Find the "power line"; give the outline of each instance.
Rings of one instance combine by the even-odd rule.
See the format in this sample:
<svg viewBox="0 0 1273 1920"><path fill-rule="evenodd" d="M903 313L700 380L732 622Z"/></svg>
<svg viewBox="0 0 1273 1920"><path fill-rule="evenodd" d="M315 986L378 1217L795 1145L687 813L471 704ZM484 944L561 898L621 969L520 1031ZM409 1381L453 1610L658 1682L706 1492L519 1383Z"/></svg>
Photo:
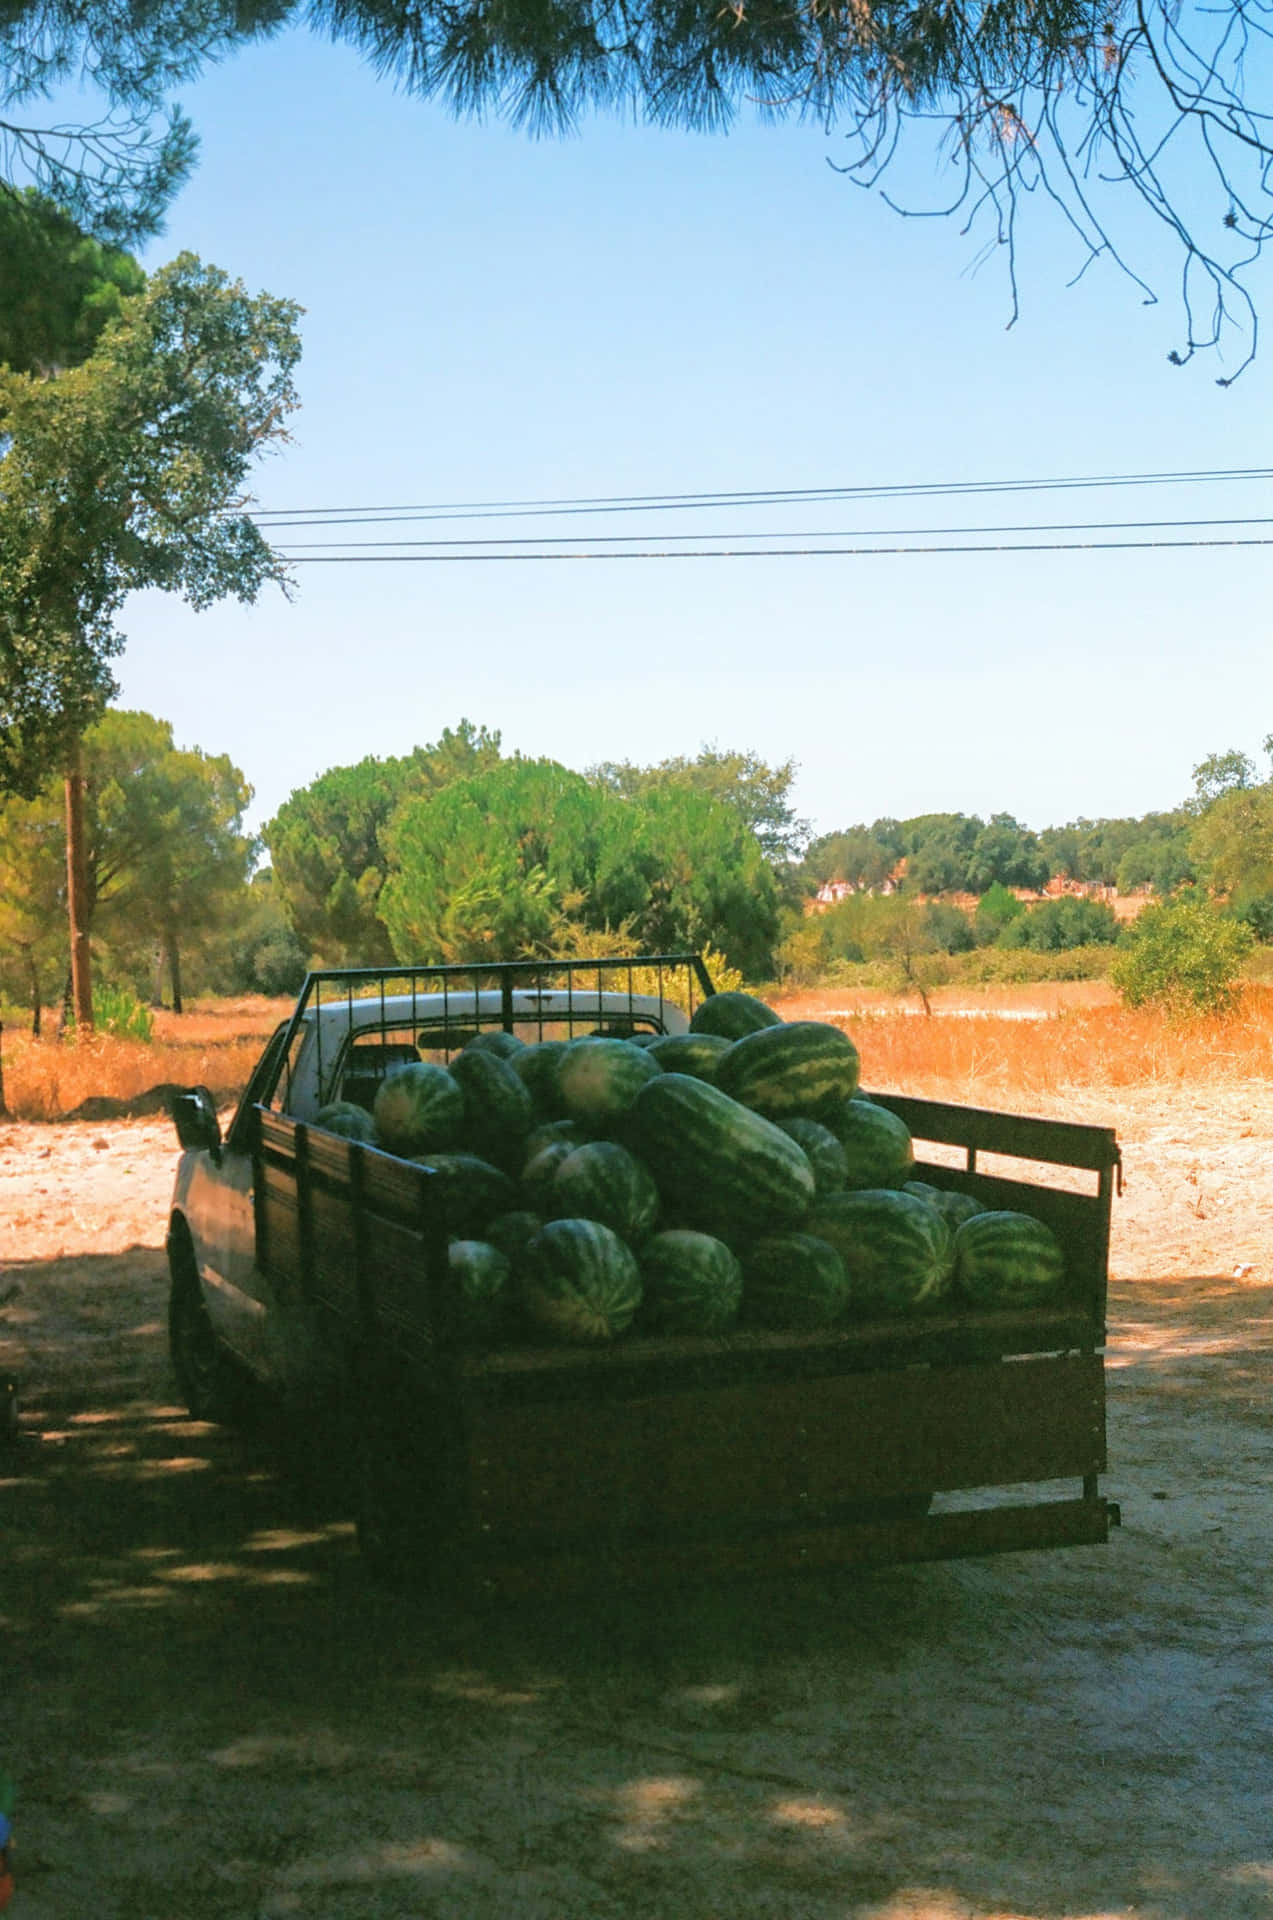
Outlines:
<svg viewBox="0 0 1273 1920"><path fill-rule="evenodd" d="M1273 526L1273 516L1234 516L1209 519L1016 524L984 526L879 528L794 531L721 532L707 537L722 540L910 539L985 535L1178 530L1222 527ZM435 548L545 547L567 545L574 536L536 536L487 538L449 538L426 540L341 541L289 543L289 552L338 549L342 553L374 548L416 549ZM592 544L617 545L647 540L648 534L589 535ZM667 533L661 538L677 542L701 539L699 533Z"/></svg>
<svg viewBox="0 0 1273 1920"><path fill-rule="evenodd" d="M454 564L591 561L845 557L1072 552L1246 548L1273 546L1273 537L1254 538L1064 542L853 547L655 549L616 551L579 550L546 552L542 550L426 553L413 552L283 553L279 557L286 563L299 565Z"/></svg>
<svg viewBox="0 0 1273 1920"><path fill-rule="evenodd" d="M1007 480L835 485L796 489L737 490L707 493L670 493L404 505L258 509L250 516L260 525L275 530L312 525L383 523L395 521L540 517L641 512L699 511L716 507L744 507L841 501L959 497L1133 487L1245 483L1273 479L1273 468L1166 471L1159 473L1107 474Z"/></svg>

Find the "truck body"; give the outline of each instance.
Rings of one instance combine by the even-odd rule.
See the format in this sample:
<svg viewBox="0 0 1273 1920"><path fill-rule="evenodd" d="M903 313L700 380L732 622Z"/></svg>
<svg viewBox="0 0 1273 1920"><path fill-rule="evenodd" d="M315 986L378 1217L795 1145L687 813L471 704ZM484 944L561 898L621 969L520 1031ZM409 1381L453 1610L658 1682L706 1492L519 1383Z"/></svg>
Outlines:
<svg viewBox="0 0 1273 1920"><path fill-rule="evenodd" d="M672 1580L804 1566L926 1558L1104 1541L1118 1511L1099 1491L1105 1460L1103 1344L1110 1215L1120 1159L1112 1130L873 1093L908 1125L916 1145L915 1177L1045 1221L1066 1250L1065 1295L1047 1306L976 1311L955 1306L795 1333L740 1328L718 1337L633 1335L593 1348L530 1341L478 1349L455 1338L444 1233L430 1199L431 1169L333 1134L314 1122L326 1099L368 1095L405 1050L440 1057L486 1024L535 1035L684 1030L692 1002L711 988L692 956L667 956L533 976L516 965L447 980L442 990L391 993L388 976L312 976L293 1016L269 1044L223 1143L207 1132L206 1104L190 1096L171 1224L174 1356L191 1402L215 1399L216 1365L227 1353L297 1398L338 1393L357 1408L359 1539L376 1570L472 1594ZM634 992L636 969L655 969L655 993Z"/></svg>

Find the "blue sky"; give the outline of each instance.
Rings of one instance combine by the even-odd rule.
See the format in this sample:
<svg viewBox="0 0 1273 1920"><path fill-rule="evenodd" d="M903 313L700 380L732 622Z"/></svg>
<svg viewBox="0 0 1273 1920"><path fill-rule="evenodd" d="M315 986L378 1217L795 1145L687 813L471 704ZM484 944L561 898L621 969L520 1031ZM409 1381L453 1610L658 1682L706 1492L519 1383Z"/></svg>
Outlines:
<svg viewBox="0 0 1273 1920"><path fill-rule="evenodd" d="M1273 345L1230 390L1214 382L1239 356L1168 366L1182 333L1175 262L1145 216L1126 208L1120 237L1163 297L1154 308L1110 266L1066 289L1082 258L1040 200L1021 246L1022 315L1013 329L1002 256L972 271L981 244L952 221L905 220L831 170L845 143L810 126L742 127L727 136L686 136L597 119L568 141L540 141L397 95L347 51L289 35L216 70L182 96L203 137L202 161L145 265L187 249L306 309L295 443L258 470L258 500L275 508L825 487L1252 467L1268 464ZM195 615L173 599L142 595L127 607L120 701L172 720L179 743L230 754L255 787L254 824L329 765L405 751L466 716L501 730L506 746L583 767L601 759L655 760L713 743L799 763L796 804L818 829L942 808L1011 812L1031 826L1174 806L1205 753L1237 745L1254 754L1273 725L1273 664L1264 621L1271 548L1150 552L297 568L297 593ZM661 520L660 531L832 530L1269 512L1267 484L719 512ZM920 204L939 200L949 171L917 152L890 183ZM644 530L596 520L577 531Z"/></svg>

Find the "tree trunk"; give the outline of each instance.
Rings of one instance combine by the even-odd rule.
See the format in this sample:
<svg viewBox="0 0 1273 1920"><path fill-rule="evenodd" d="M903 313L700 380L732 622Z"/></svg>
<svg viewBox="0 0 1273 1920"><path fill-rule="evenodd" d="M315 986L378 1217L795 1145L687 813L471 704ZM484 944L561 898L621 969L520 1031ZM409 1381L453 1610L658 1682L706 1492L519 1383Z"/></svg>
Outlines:
<svg viewBox="0 0 1273 1920"><path fill-rule="evenodd" d="M168 969L171 993L171 1008L174 1013L179 1015L183 1012L179 940L174 928L166 928L163 937Z"/></svg>
<svg viewBox="0 0 1273 1920"><path fill-rule="evenodd" d="M77 1032L83 1034L93 1031L93 1016L89 911L83 812L84 784L80 749L77 741L65 778L67 865L67 894L70 949L72 998Z"/></svg>
<svg viewBox="0 0 1273 1920"><path fill-rule="evenodd" d="M36 961L34 947L30 945L26 948L26 956L28 967L32 1019L31 1030L33 1039L41 1037L42 1019L42 995L39 968Z"/></svg>

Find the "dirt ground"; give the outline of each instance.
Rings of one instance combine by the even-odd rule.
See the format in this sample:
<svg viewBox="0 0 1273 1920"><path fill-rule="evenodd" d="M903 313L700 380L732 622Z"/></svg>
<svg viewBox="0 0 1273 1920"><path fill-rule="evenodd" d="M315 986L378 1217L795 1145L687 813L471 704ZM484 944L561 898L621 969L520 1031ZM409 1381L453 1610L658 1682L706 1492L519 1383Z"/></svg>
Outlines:
<svg viewBox="0 0 1273 1920"><path fill-rule="evenodd" d="M358 1563L343 1490L310 1442L228 1433L183 1418L165 1359L163 1226L176 1149L167 1121L0 1126L0 1296L0 1368L23 1383L22 1437L0 1460L0 1767L17 1781L14 1920L249 1920L434 1915L457 1920L1008 1920L1249 1920L1273 1914L1273 1506L1273 1173L1273 1088L1249 1084L1182 1104L1179 1095L1131 1094L1072 1116L1117 1125L1127 1168L1112 1257L1108 1492L1124 1517L1108 1546L453 1617L369 1586Z"/></svg>

